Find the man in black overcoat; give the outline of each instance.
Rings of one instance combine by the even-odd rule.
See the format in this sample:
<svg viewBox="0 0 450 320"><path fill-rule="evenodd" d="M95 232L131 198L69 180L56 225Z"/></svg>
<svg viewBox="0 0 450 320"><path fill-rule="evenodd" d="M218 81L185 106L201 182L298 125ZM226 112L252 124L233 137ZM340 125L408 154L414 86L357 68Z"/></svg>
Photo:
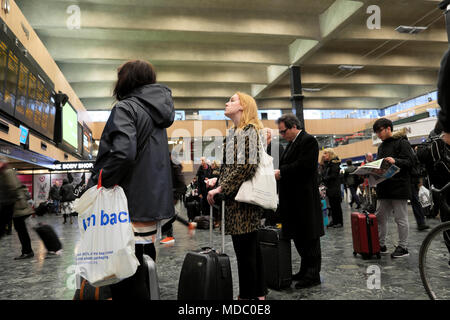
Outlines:
<svg viewBox="0 0 450 320"><path fill-rule="evenodd" d="M289 142L280 159L280 169L275 171L275 177L279 182L279 209L281 217L283 236L288 239L292 239L301 258L301 264L300 271L293 275L293 280L298 281L295 288L306 288L320 284L321 256L320 237L324 235L324 226L318 186L317 168L319 148L317 140L312 136L303 130L300 122L294 114L285 114L277 120L280 135Z"/></svg>

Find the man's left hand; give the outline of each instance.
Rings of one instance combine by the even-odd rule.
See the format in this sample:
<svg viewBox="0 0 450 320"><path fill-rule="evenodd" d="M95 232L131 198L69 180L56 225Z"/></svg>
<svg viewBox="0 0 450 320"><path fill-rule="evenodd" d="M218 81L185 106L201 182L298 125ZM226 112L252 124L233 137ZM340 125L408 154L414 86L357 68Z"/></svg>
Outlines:
<svg viewBox="0 0 450 320"><path fill-rule="evenodd" d="M387 161L391 164L395 164L395 159L391 157L388 157L384 159Z"/></svg>
<svg viewBox="0 0 450 320"><path fill-rule="evenodd" d="M275 178L276 180L280 180L281 178L280 174L280 170L274 170Z"/></svg>

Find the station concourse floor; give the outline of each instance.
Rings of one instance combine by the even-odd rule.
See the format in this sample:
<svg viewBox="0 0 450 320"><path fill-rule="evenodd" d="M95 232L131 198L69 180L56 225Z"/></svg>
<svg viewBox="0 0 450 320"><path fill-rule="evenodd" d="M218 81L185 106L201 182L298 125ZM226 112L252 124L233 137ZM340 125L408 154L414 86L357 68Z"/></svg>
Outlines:
<svg viewBox="0 0 450 320"><path fill-rule="evenodd" d="M393 260L389 255L382 255L381 259L363 260L360 256L354 257L350 222L350 207L342 201L344 216L344 227L340 229L326 229L326 235L321 238L322 260L321 285L307 289L294 289L295 282L287 289L280 291L269 289L267 300L428 300L419 276L418 263L418 254L420 246L428 231L418 231L410 206L408 206L410 227L409 248L410 256ZM14 257L20 255L20 244L16 231L0 240L0 300L72 300L74 292L74 250L79 238L78 224L76 217L73 224L62 224L63 217L52 214L46 216L26 219L35 256L30 259L15 261ZM162 300L176 300L179 276L186 252L209 244L209 230L196 230L194 235L190 236L186 227L178 222L174 222L174 236L176 240L173 245L156 245L157 259L156 259ZM46 251L42 242L32 227L38 222L43 222L54 227L62 242L64 251L61 256L45 259ZM234 298L238 296L238 277L236 260L230 236L226 236L226 253L230 256L233 280ZM372 265L378 265L381 270L381 289L367 289L368 276L367 268ZM386 243L389 252L393 251L398 239L395 222L390 218L388 237ZM292 243L293 272L297 272L300 264L300 258ZM221 244L220 231L215 228L213 238L215 246L219 248ZM436 219L431 219L426 221L432 228L440 222ZM185 208L181 215L186 216Z"/></svg>

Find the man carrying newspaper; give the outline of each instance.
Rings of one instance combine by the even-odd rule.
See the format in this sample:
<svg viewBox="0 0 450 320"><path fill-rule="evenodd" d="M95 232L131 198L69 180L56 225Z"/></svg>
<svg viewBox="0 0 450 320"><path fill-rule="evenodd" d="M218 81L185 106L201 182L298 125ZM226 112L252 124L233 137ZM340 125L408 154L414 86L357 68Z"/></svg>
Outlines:
<svg viewBox="0 0 450 320"><path fill-rule="evenodd" d="M385 244L387 229L387 225L389 214L393 213L398 230L399 238L399 243L390 257L395 258L404 257L410 255L407 249L409 228L407 205L407 200L411 198L410 177L410 172L413 164L412 149L404 133L393 134L393 124L389 119L381 118L376 121L373 126L373 130L382 142L377 151L377 156L380 160L370 163L371 167L381 160L378 168L373 168L369 182L377 184L376 190L378 199L376 214L379 225L379 233L381 253L387 253L387 248Z"/></svg>

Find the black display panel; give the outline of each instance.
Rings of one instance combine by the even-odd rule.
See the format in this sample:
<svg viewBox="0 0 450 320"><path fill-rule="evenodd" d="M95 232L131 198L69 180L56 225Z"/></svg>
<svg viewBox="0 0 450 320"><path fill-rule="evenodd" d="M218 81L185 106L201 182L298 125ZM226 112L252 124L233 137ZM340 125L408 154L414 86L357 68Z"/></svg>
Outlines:
<svg viewBox="0 0 450 320"><path fill-rule="evenodd" d="M0 114L11 121L16 125L22 124L38 135L45 136L53 141L54 137L56 110L51 97L54 89L54 84L44 71L29 53L1 18L0 22L3 26L0 30Z"/></svg>
<svg viewBox="0 0 450 320"><path fill-rule="evenodd" d="M41 102L42 108L42 115L41 124L42 132L46 135L50 134L49 133L49 121L50 105L49 107L50 96L49 91L45 88L43 88L43 93Z"/></svg>
<svg viewBox="0 0 450 320"><path fill-rule="evenodd" d="M53 98L54 92L50 92L49 90L50 95L50 99L49 102L50 106L49 123L49 130L51 138L53 139L54 135L55 127L56 115L56 111L55 102Z"/></svg>
<svg viewBox="0 0 450 320"><path fill-rule="evenodd" d="M6 76L7 53L8 50L6 45L4 41L0 41L0 101L1 103L4 99L4 87Z"/></svg>
<svg viewBox="0 0 450 320"><path fill-rule="evenodd" d="M45 113L44 111L46 128L45 129L49 137L53 137L54 130L55 112L55 107L53 103L52 102L51 95L51 91L46 88L44 88L44 105ZM44 121L41 126L44 127ZM43 122L44 120L44 115L43 117Z"/></svg>
<svg viewBox="0 0 450 320"><path fill-rule="evenodd" d="M28 94L28 98L26 111L25 118L25 123L30 127L34 128L33 124L34 122L35 101L37 84L37 78L31 73L29 73Z"/></svg>
<svg viewBox="0 0 450 320"><path fill-rule="evenodd" d="M92 149L92 145L93 141L92 134L90 130L86 124L84 124L83 127L83 149L82 156L85 158L91 158Z"/></svg>
<svg viewBox="0 0 450 320"><path fill-rule="evenodd" d="M39 129L43 128L41 126L41 125L43 109L43 94L44 86L42 82L38 79L37 81L36 90L35 102L34 121L33 128L38 131L42 132L44 134L46 133Z"/></svg>
<svg viewBox="0 0 450 320"><path fill-rule="evenodd" d="M8 53L8 58L6 76L6 83L4 100L3 109L5 111L10 115L14 115L14 111L16 100L16 95L18 78L19 68L19 60L17 56L10 50Z"/></svg>
<svg viewBox="0 0 450 320"><path fill-rule="evenodd" d="M27 104L27 94L28 86L29 72L28 68L21 63L19 69L19 77L17 95L17 99L15 111L15 117L24 123L26 120L25 115Z"/></svg>

